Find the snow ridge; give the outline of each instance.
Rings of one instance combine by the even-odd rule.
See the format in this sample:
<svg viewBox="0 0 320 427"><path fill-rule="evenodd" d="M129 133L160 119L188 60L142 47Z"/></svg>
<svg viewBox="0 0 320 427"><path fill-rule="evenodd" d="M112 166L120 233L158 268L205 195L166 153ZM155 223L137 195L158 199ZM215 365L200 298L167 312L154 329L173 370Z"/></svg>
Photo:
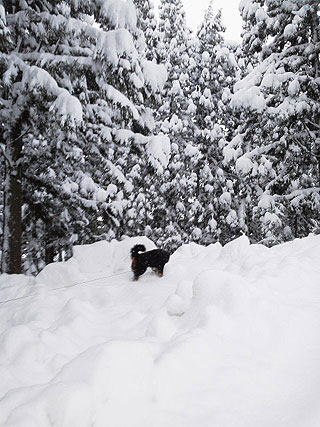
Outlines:
<svg viewBox="0 0 320 427"><path fill-rule="evenodd" d="M101 242L74 248L74 255L68 262L50 264L34 279L22 276L0 276L0 293L2 299L34 292L36 296L2 305L0 315L0 425L13 427L32 426L87 427L91 426L140 427L160 426L177 427L211 426L236 427L316 427L320 421L318 402L320 395L319 355L320 303L319 272L320 236L312 236L268 249L261 245L250 245L247 237L243 236L222 247L219 243L205 247L193 243L181 246L171 257L161 280L150 270L136 283L131 280L129 251L134 244L141 243L151 250L155 245L145 237L126 238L122 241ZM92 282L97 276L106 278ZM59 286L66 288L52 291ZM88 283L71 286L84 281Z"/></svg>

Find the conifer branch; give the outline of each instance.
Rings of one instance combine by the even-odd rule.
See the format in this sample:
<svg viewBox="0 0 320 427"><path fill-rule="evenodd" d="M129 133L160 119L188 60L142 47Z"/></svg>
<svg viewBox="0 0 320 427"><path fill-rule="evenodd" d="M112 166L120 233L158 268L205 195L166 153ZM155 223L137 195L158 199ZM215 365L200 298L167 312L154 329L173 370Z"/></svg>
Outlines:
<svg viewBox="0 0 320 427"><path fill-rule="evenodd" d="M10 167L11 168L12 168L12 164L11 159L7 156L5 148L5 145L4 144L0 144L0 147L2 152L5 159L8 163Z"/></svg>
<svg viewBox="0 0 320 427"><path fill-rule="evenodd" d="M320 155L315 154L314 152L310 150L297 139L294 136L293 139L299 146L301 148L306 152L314 157L319 158L320 160Z"/></svg>
<svg viewBox="0 0 320 427"><path fill-rule="evenodd" d="M16 138L13 140L9 141L9 144L11 144L21 139L22 138L30 131L31 127L30 125L29 128L24 132Z"/></svg>
<svg viewBox="0 0 320 427"><path fill-rule="evenodd" d="M8 164L11 169L15 166L12 161L6 153L5 144L1 143L0 146L2 152L4 157ZM25 136L30 130L31 129L31 125L28 129L16 138L15 139L8 142L8 145L14 143Z"/></svg>
<svg viewBox="0 0 320 427"><path fill-rule="evenodd" d="M317 124L308 119L305 119L306 122L310 124L316 128L320 131L320 125Z"/></svg>

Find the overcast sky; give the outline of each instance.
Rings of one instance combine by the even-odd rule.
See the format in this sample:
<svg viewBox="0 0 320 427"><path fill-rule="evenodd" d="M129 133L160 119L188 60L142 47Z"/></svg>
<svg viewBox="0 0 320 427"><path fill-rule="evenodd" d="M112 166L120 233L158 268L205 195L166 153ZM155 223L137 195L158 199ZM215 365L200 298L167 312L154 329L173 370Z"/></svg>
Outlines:
<svg viewBox="0 0 320 427"><path fill-rule="evenodd" d="M213 5L215 10L222 9L222 19L224 24L227 28L225 35L227 39L231 39L235 40L240 41L241 23L241 18L238 9L238 7L240 0L214 0ZM210 0L182 0L185 8L187 21L188 25L195 30L203 18L205 9L209 6ZM159 0L154 0L157 7Z"/></svg>

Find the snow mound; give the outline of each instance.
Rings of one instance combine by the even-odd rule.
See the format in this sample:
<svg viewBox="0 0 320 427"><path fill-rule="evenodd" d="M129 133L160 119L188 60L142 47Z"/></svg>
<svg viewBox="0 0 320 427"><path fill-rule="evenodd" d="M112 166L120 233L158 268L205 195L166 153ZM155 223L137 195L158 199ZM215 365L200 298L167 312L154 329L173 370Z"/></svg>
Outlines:
<svg viewBox="0 0 320 427"><path fill-rule="evenodd" d="M130 271L130 248L140 242L150 249L155 245L145 237L127 238L120 242L100 242L75 248L73 257L68 261L47 266L35 280L25 277L4 275L0 277L1 301L36 289L37 295L1 304L0 316L0 426L13 427L72 427L110 426L115 427L208 427L213 425L227 427L317 427L320 423L320 375L319 370L320 346L320 236L312 236L270 248L251 244L245 235L222 247L219 243L205 247L192 243L182 246L172 255L161 280L149 269L137 282L133 282ZM80 279L87 280L86 284L76 284ZM102 276L109 276L97 281L89 281Z"/></svg>
<svg viewBox="0 0 320 427"><path fill-rule="evenodd" d="M94 279L101 276L112 275L128 271L131 263L130 250L135 244L144 244L147 250L155 248L154 243L144 236L133 238L126 238L122 241L113 240L112 242L102 241L87 245L75 246L73 250L73 257L66 262L48 264L39 274L36 281L48 285L76 284L87 279Z"/></svg>

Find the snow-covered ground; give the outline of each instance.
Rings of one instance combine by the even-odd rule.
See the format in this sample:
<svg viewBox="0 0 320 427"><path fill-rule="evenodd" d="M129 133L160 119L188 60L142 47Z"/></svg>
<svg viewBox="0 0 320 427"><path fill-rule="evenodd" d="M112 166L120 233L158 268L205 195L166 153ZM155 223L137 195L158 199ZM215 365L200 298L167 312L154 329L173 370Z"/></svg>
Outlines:
<svg viewBox="0 0 320 427"><path fill-rule="evenodd" d="M35 279L18 276L0 275L0 301L11 300L0 304L0 426L11 427L307 427L320 427L320 236L313 236L268 249L259 245L249 245L247 237L241 237L222 248L219 244L203 247L193 244L183 246L172 255L161 280L149 270L137 283L131 280L129 249L139 242L150 248L155 246L145 237L109 243L103 242L75 248L74 257L66 263L48 265Z"/></svg>

